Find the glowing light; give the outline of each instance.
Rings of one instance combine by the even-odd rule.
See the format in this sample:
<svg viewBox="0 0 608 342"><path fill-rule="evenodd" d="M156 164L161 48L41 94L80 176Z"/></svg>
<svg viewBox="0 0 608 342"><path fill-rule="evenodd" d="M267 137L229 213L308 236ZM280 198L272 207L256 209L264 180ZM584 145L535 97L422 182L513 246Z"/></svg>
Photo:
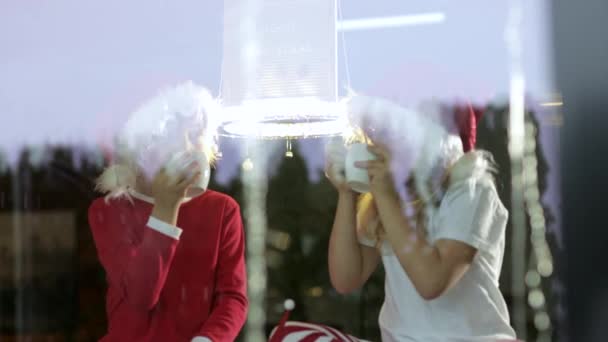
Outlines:
<svg viewBox="0 0 608 342"><path fill-rule="evenodd" d="M540 289L536 289L529 292L528 297L528 301L531 307L538 309L542 307L545 303L545 298L542 291Z"/></svg>
<svg viewBox="0 0 608 342"><path fill-rule="evenodd" d="M543 331L549 329L550 325L550 319L547 313L543 311L536 314L534 318L534 322L535 326L539 331Z"/></svg>
<svg viewBox="0 0 608 342"><path fill-rule="evenodd" d="M293 310L295 308L295 304L294 300L290 299L288 299L284 302L284 306L285 310Z"/></svg>
<svg viewBox="0 0 608 342"><path fill-rule="evenodd" d="M250 288L257 291L262 290L264 289L266 278L259 274L252 274L249 278L249 284Z"/></svg>
<svg viewBox="0 0 608 342"><path fill-rule="evenodd" d="M537 268L538 268L538 272L544 277L550 277L553 272L553 265L551 259L545 256L543 256L543 260L539 262Z"/></svg>
<svg viewBox="0 0 608 342"><path fill-rule="evenodd" d="M535 271L528 271L528 273L526 275L526 284L530 287L534 288L539 286L541 282L541 278L539 273Z"/></svg>
<svg viewBox="0 0 608 342"><path fill-rule="evenodd" d="M272 246L282 251L284 251L288 249L291 243L291 236L287 233L279 231L268 231L268 239Z"/></svg>
<svg viewBox="0 0 608 342"><path fill-rule="evenodd" d="M343 21L338 22L337 29L340 31L350 31L363 30L380 29L407 26L421 25L436 24L445 21L445 13L434 12L432 13L425 13L421 14L397 16L357 19L341 20Z"/></svg>
<svg viewBox="0 0 608 342"><path fill-rule="evenodd" d="M291 140L289 139L287 139L286 144L286 151L285 156L288 158L293 158L293 154Z"/></svg>
<svg viewBox="0 0 608 342"><path fill-rule="evenodd" d="M301 97L303 98L287 98L248 100L237 106L228 106L223 109L223 115L226 119L220 131L220 135L231 137L240 137L245 136L270 139L277 139L328 136L342 134L348 127L344 102L329 102L311 98Z"/></svg>
<svg viewBox="0 0 608 342"><path fill-rule="evenodd" d="M246 171L250 171L254 168L252 160L249 158L247 158L242 164L242 169Z"/></svg>
<svg viewBox="0 0 608 342"><path fill-rule="evenodd" d="M539 104L542 106L547 107L551 107L562 106L563 104L563 102L561 101L556 101L552 102L546 102Z"/></svg>
<svg viewBox="0 0 608 342"><path fill-rule="evenodd" d="M523 157L524 147L524 121L525 111L524 107L525 91L525 82L522 74L516 74L511 78L510 91L510 98L509 143L510 151L512 160Z"/></svg>
<svg viewBox="0 0 608 342"><path fill-rule="evenodd" d="M322 288L317 286L318 287L313 287L308 290L308 295L311 297L321 297L323 294L323 290Z"/></svg>
<svg viewBox="0 0 608 342"><path fill-rule="evenodd" d="M220 135L230 137L249 137L266 139L309 138L341 134L345 129L344 112L338 102L336 12L336 0L252 1L242 2L241 11L227 5L224 14L224 50L222 68L221 100L224 106ZM248 28L241 30L233 29L244 26Z"/></svg>

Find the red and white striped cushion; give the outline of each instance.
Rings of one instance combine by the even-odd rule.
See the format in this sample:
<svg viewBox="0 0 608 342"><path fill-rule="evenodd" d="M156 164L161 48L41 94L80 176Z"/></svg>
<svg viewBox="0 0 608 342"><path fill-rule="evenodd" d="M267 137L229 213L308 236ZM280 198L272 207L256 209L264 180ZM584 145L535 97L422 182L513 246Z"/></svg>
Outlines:
<svg viewBox="0 0 608 342"><path fill-rule="evenodd" d="M343 333L333 328L319 324L314 324L294 321L290 321L273 329L268 342L370 342ZM498 340L495 342L525 342L521 340Z"/></svg>
<svg viewBox="0 0 608 342"><path fill-rule="evenodd" d="M333 328L319 324L315 324L293 321L289 321L283 325L275 328L271 334L269 341L272 342L368 342L343 333Z"/></svg>

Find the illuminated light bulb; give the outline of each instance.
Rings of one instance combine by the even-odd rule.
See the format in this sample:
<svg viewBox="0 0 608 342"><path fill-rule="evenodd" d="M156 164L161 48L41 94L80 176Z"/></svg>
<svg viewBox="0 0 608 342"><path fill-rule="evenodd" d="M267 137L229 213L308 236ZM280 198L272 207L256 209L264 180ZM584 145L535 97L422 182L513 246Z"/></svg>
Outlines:
<svg viewBox="0 0 608 342"><path fill-rule="evenodd" d="M249 283L250 288L254 290L260 290L265 288L266 279L262 277L263 276L256 274L252 274L254 275L250 276Z"/></svg>
<svg viewBox="0 0 608 342"><path fill-rule="evenodd" d="M252 170L254 166L252 160L249 158L247 158L242 164L242 169L245 171L250 171Z"/></svg>
<svg viewBox="0 0 608 342"><path fill-rule="evenodd" d="M408 15L385 17L367 18L343 20L339 22L337 27L339 31L354 31L361 30L382 29L396 27L416 25L435 24L444 22L446 15L440 12L431 12L427 13Z"/></svg>
<svg viewBox="0 0 608 342"><path fill-rule="evenodd" d="M313 287L308 290L308 295L311 297L321 297L323 293L323 289L321 287L315 286L317 287Z"/></svg>
<svg viewBox="0 0 608 342"><path fill-rule="evenodd" d="M540 104L541 106L546 107L556 107L563 106L563 102L561 101L555 101L553 102L545 102Z"/></svg>
<svg viewBox="0 0 608 342"><path fill-rule="evenodd" d="M550 319L547 313L543 311L536 314L534 318L534 321L535 327L540 331L548 330L551 324Z"/></svg>
<svg viewBox="0 0 608 342"><path fill-rule="evenodd" d="M541 279L540 275L538 272L534 271L528 271L525 278L526 284L530 287L537 287L540 285Z"/></svg>
<svg viewBox="0 0 608 342"><path fill-rule="evenodd" d="M292 158L293 156L291 140L289 139L287 139L286 144L286 150L287 148L285 155L288 158Z"/></svg>
<svg viewBox="0 0 608 342"><path fill-rule="evenodd" d="M528 296L528 302L530 306L537 309L542 307L545 303L545 298L541 290L537 289L536 289L532 291L531 291Z"/></svg>
<svg viewBox="0 0 608 342"><path fill-rule="evenodd" d="M538 267L538 272L544 277L549 277L553 272L553 265L551 261L547 259L543 260L541 260L538 264L537 269Z"/></svg>

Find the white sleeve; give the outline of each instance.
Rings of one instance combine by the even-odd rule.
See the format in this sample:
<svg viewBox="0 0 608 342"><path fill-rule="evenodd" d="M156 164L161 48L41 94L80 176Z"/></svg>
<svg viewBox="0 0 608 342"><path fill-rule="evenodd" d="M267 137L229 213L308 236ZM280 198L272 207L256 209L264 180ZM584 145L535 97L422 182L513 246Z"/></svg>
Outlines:
<svg viewBox="0 0 608 342"><path fill-rule="evenodd" d="M208 339L210 338L200 336L196 336L198 337L193 338L191 342L212 342L212 340Z"/></svg>
<svg viewBox="0 0 608 342"><path fill-rule="evenodd" d="M182 232L182 229L160 220L153 216L150 216L147 225L149 228L155 230L176 240L179 240Z"/></svg>
<svg viewBox="0 0 608 342"><path fill-rule="evenodd" d="M439 221L436 229L435 240L442 239L449 239L463 242L477 249L491 250L499 232L494 229L495 223L495 216L498 209L499 200L493 187L488 185L474 182L464 182L466 183L447 193L442 203L439 215Z"/></svg>

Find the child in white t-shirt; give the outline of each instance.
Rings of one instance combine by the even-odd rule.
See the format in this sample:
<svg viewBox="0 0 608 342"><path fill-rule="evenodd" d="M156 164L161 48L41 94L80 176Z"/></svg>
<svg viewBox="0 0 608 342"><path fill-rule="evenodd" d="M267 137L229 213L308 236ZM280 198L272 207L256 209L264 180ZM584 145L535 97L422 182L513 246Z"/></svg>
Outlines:
<svg viewBox="0 0 608 342"><path fill-rule="evenodd" d="M450 133L448 126L415 112L410 112L382 100L357 97L350 104L351 122L362 129L371 141L369 149L377 158L372 161L357 162L355 166L369 170L370 192L359 197L353 192L339 172L344 159L339 149L330 148L327 160L327 175L340 194L329 246L329 267L332 284L340 293L349 293L364 285L381 259L386 272L385 299L379 319L383 341L498 341L515 340L515 333L510 326L507 307L497 285L503 259L506 223L508 215L497 194L492 177L487 153L472 150L464 155L459 137Z"/></svg>

